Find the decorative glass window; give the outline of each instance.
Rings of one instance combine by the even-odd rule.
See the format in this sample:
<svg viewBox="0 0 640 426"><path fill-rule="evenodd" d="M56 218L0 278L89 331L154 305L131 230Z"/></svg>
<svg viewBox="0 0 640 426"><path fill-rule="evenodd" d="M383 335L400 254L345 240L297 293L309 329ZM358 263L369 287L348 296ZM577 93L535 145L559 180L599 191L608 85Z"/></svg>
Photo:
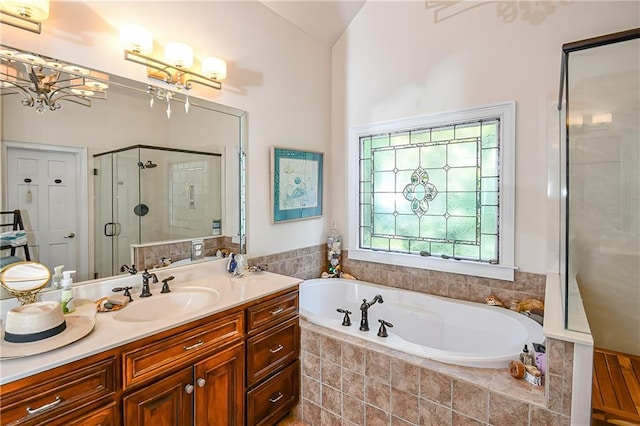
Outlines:
<svg viewBox="0 0 640 426"><path fill-rule="evenodd" d="M513 125L514 105L510 103L476 109L352 129L352 144L357 144L357 158L350 161L352 179L357 175L358 204L350 206L350 258L377 261L505 279L513 278Z"/></svg>

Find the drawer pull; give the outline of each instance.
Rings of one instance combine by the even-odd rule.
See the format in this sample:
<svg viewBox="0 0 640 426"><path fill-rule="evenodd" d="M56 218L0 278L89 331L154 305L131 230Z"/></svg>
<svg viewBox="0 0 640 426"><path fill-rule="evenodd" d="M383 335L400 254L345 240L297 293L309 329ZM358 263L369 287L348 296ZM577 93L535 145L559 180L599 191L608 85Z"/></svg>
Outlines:
<svg viewBox="0 0 640 426"><path fill-rule="evenodd" d="M184 386L186 387L184 388L186 393L189 394L193 393L194 389L194 386L192 384L188 384Z"/></svg>
<svg viewBox="0 0 640 426"><path fill-rule="evenodd" d="M269 351L273 354L274 354L282 350L284 347L283 345L279 344L277 347L269 349Z"/></svg>
<svg viewBox="0 0 640 426"><path fill-rule="evenodd" d="M284 311L285 310L281 307L276 308L275 310L271 311L270 312L271 315L277 315Z"/></svg>
<svg viewBox="0 0 640 426"><path fill-rule="evenodd" d="M202 387L201 388L205 386L206 382L207 381L203 378L199 378L197 381L197 383L198 387Z"/></svg>
<svg viewBox="0 0 640 426"><path fill-rule="evenodd" d="M190 350L194 349L203 345L205 343L201 340L198 340L196 343L190 346L183 346L184 350Z"/></svg>
<svg viewBox="0 0 640 426"><path fill-rule="evenodd" d="M50 403L44 405L38 408L33 409L29 407L26 408L27 413L31 415L31 414L35 414L52 408L63 402L63 399L58 395L57 395L54 401Z"/></svg>
<svg viewBox="0 0 640 426"><path fill-rule="evenodd" d="M269 400L271 403L275 403L284 397L284 395L280 392L278 392L277 396L269 398Z"/></svg>

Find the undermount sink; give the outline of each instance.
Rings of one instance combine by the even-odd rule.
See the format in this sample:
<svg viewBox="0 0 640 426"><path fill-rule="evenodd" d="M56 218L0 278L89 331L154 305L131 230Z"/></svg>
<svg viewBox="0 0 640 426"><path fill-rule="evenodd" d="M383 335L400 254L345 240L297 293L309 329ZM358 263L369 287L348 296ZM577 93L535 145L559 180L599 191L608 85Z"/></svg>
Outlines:
<svg viewBox="0 0 640 426"><path fill-rule="evenodd" d="M144 322L160 320L180 316L197 311L217 301L219 297L219 292L215 290L201 287L182 287L163 294L158 292L149 298L141 299L136 299L128 304L125 308L117 312L113 319L125 322Z"/></svg>

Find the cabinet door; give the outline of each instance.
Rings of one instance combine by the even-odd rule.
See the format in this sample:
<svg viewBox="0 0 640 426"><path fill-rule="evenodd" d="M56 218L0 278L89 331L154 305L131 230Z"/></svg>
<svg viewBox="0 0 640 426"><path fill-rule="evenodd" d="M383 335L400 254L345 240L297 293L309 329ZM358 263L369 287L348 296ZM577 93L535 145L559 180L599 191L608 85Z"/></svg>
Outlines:
<svg viewBox="0 0 640 426"><path fill-rule="evenodd" d="M244 344L242 343L215 355L195 365L195 383L196 387L195 398L195 426L229 426L233 425L242 426L244 415Z"/></svg>
<svg viewBox="0 0 640 426"><path fill-rule="evenodd" d="M124 425L133 426L191 426L193 417L193 399L192 368L189 367L164 379L149 385L123 398L124 414Z"/></svg>

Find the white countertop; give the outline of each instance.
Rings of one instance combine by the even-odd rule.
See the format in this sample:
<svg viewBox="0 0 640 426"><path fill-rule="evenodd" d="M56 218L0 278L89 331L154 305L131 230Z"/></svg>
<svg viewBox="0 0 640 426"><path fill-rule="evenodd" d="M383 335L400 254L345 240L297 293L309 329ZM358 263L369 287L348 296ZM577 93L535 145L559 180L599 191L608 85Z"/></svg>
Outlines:
<svg viewBox="0 0 640 426"><path fill-rule="evenodd" d="M190 287L205 287L218 291L220 297L214 303L194 312L163 319L161 311L157 320L144 322L126 322L113 319L120 312L135 308L142 280L140 275L115 278L82 285L75 288L75 296L77 300L85 299L93 301L112 294L111 288L125 285L134 286L132 292L134 300L118 312L99 312L95 316L95 327L88 336L67 346L46 353L20 358L0 360L0 384L4 384L108 350L163 331L295 286L303 281L299 279L266 272L247 272L241 277L234 277L225 271L226 259L210 261L176 268L154 270L160 281L172 275L176 278L169 282L171 288ZM4 324L7 310L18 304L14 299L0 301L0 310ZM42 293L39 300L59 300L60 290ZM93 304L78 307L75 314L94 315ZM159 293L163 283L151 284L151 291L154 295Z"/></svg>

